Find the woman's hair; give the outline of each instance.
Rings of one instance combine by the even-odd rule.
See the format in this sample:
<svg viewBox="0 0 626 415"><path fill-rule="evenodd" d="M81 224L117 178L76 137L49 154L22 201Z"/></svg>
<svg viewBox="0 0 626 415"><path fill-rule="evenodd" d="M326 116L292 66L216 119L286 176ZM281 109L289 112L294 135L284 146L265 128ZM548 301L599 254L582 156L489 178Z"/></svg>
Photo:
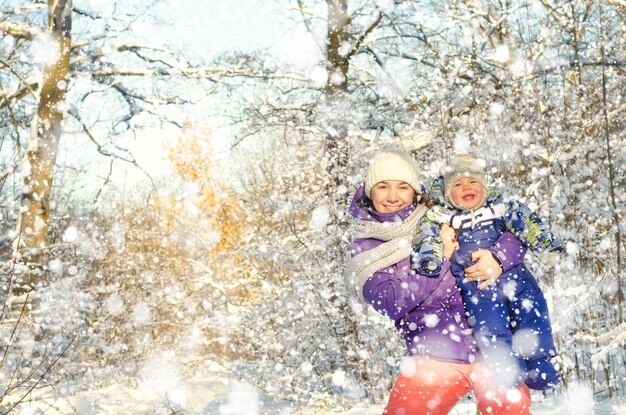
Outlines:
<svg viewBox="0 0 626 415"><path fill-rule="evenodd" d="M434 206L434 204L433 200L428 197L425 193L420 194L416 195L416 204L423 204L427 207L429 208L433 206Z"/></svg>

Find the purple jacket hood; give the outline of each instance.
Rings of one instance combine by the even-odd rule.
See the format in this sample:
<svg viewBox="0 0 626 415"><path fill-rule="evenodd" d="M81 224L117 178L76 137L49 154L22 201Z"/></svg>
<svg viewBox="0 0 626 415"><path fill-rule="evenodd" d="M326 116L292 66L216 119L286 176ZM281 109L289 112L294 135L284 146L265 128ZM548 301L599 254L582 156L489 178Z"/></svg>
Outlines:
<svg viewBox="0 0 626 415"><path fill-rule="evenodd" d="M415 210L415 205L408 206L397 212L391 213L381 213L376 211L372 206L371 201L365 194L364 185L361 185L353 197L349 209L349 213L355 218L360 220L381 222L392 222L404 220Z"/></svg>

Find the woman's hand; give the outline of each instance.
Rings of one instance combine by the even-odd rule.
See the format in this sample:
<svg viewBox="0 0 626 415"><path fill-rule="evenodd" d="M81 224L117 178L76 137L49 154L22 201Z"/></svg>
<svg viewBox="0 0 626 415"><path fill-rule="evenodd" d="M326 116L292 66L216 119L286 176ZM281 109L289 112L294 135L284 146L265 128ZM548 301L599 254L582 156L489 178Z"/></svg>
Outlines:
<svg viewBox="0 0 626 415"><path fill-rule="evenodd" d="M473 265L465 269L465 274L468 279L472 281L479 281L477 288L482 289L496 281L503 271L499 262L495 258L491 252L487 250L479 250L472 253L472 258ZM445 250L445 243L444 245L444 252Z"/></svg>
<svg viewBox="0 0 626 415"><path fill-rule="evenodd" d="M446 224L442 224L440 232L440 236L443 244L444 250L444 256L449 260L453 254L454 250L458 249L459 245L456 239L456 233L454 229L450 226Z"/></svg>

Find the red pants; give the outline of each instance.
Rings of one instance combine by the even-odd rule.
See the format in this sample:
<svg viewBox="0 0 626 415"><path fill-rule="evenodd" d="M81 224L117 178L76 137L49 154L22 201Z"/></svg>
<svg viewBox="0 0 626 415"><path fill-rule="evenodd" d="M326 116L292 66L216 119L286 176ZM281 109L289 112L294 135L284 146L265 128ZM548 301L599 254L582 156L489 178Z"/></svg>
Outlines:
<svg viewBox="0 0 626 415"><path fill-rule="evenodd" d="M491 381L489 375L476 364L458 364L430 359L419 356L408 357L402 364L401 373L391 392L389 401L382 415L444 415L449 413L459 400L472 389L477 399L479 411L484 415L531 415L530 408L531 404L530 391L525 384L518 389L507 390Z"/></svg>

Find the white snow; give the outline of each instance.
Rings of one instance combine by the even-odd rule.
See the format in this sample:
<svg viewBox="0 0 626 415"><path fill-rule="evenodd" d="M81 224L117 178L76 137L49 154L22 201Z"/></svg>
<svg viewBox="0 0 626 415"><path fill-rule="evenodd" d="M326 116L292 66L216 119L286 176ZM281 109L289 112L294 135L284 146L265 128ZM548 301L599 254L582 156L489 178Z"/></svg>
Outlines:
<svg viewBox="0 0 626 415"><path fill-rule="evenodd" d="M113 384L100 389L82 392L68 396L60 396L46 388L34 392L32 401L20 405L20 414L29 413L53 415L104 415L121 413L133 415L158 414L168 414L167 407L194 415L380 415L383 411L385 403L370 404L365 401L343 409L297 409L288 402L275 402L267 398L263 392L246 383L237 380L221 366L206 362L210 370L205 376L181 378L178 365L169 363L170 355L163 363L157 358L147 361L143 376L174 377L170 380L148 381L136 388L128 385ZM626 403L618 401L606 401L598 404L593 401L591 388L573 384L566 393L544 397L540 392L532 392L533 415L623 415ZM449 415L476 415L476 404L469 394L455 406ZM405 359L402 372L406 374L414 373L415 365L409 365L410 359ZM345 374L336 374L340 383L345 381ZM518 398L513 390L510 394L510 400Z"/></svg>
<svg viewBox="0 0 626 415"><path fill-rule="evenodd" d="M324 228L328 223L330 219L330 213L327 207L322 205L315 208L312 213L311 219L309 224L310 228L316 230L320 230Z"/></svg>
<svg viewBox="0 0 626 415"><path fill-rule="evenodd" d="M79 414L352 415L381 414L396 372L411 375L419 369L405 353L392 322L365 306L347 306L341 266L349 238L343 231L349 214L334 201L349 198L363 177L363 155L382 145L397 145L414 151L425 183L452 154L483 150L494 174L500 169L501 186L546 214L562 237L566 252L533 267L549 302L553 329L559 345L558 366L568 382L547 393L533 392L534 414L625 414L623 354L626 334L616 288L624 278L616 257L616 232L624 232L623 166L626 148L619 126L623 121L622 75L614 66L585 65L600 60L600 45L614 56L621 29L617 2L590 3L590 19L549 19L554 13L541 2L506 11L509 44L491 43L500 27L486 34L478 15L459 1L457 13L450 13L445 2L407 2L388 0L350 2L350 39L342 41L339 53L350 57L348 99L333 106L323 87L347 81L340 72L328 74L326 58L326 2L278 2L239 0L236 8L224 1L209 5L193 0L168 0L152 7L137 1L142 12L126 23L122 2L95 0L81 4L88 14L76 13L72 63L82 71L56 83L69 94L54 110L75 111L85 119L65 117L51 204L50 234L55 240L45 251L46 274L36 307L20 321L8 306L0 327L0 385L0 396L9 390L14 367L38 368L41 356L55 357L73 338L79 339L51 371L31 378L42 380L16 408L15 414ZM222 178L210 171L216 182L230 183L248 218L231 224L243 237L230 248L218 251L231 229L204 229L207 213L196 201L203 188L189 178L174 178L171 163L164 161L163 145L181 134L169 121L197 127L199 119L216 132L206 137L233 166ZM0 54L8 59L2 74L10 82L1 89L7 97L28 84L40 84L41 69L57 58L58 44L45 29L45 8L6 4L7 18L41 25L30 42L6 35L0 42ZM149 66L174 65L165 81L181 89L181 98L160 84L137 78L93 81L90 70L111 68L139 56L114 57L129 36L182 51L170 57L146 50ZM38 88L1 104L6 117L1 172L18 169L21 177L31 175L34 169L24 157L29 117L36 112ZM136 163L169 182L161 196L176 196L191 230L172 230L165 215L144 223L144 216L154 213L153 200L125 186L131 182L120 160ZM30 192L17 176L0 180L0 221L15 230L21 192ZM325 140L347 128L347 172L328 171ZM179 85L184 61L199 58L206 73L223 73L205 82ZM513 346L523 354L531 354L538 344L535 332L517 332ZM575 23L584 71L574 67L566 23ZM353 56L355 41L380 12L386 14ZM21 263L1 276L4 299L12 278L29 267ZM457 405L451 414L477 414L470 396ZM103 156L98 169L88 168L95 145L102 155L117 156L115 163ZM98 39L88 37L99 27L89 12L109 19ZM267 141L276 140L263 155L245 151ZM3 228L2 248L18 235ZM246 136L236 147L245 163L236 163L233 141ZM234 359L221 366L209 360L218 355ZM434 328L440 319L432 313L423 322ZM612 185L618 189L614 206L607 202ZM92 53L111 55L88 66ZM2 408L17 401L15 393L1 401ZM598 27L598 12L607 13L606 26ZM86 189L103 186L96 201ZM505 12L494 1L485 13ZM515 42L522 21L525 42ZM129 91L122 99L111 93L118 88ZM147 178L135 167L130 167L141 183ZM143 100L131 96L141 92L155 91ZM607 103L602 102L601 86L607 86ZM37 217L30 227L49 225ZM531 311L534 302L525 299L522 306ZM459 333L447 330L453 340L460 341ZM349 179L333 183L334 173ZM241 178L236 167L253 174ZM109 209L112 217L97 216Z"/></svg>

